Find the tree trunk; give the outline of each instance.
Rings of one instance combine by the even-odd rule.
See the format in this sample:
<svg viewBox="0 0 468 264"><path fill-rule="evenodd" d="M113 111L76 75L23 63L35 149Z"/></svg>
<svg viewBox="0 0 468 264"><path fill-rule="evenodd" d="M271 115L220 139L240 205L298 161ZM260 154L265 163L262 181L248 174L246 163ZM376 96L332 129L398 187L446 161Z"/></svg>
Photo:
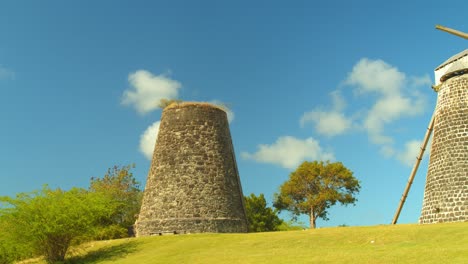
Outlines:
<svg viewBox="0 0 468 264"><path fill-rule="evenodd" d="M310 211L310 229L315 229L316 227L316 217L314 213L313 208L311 208Z"/></svg>

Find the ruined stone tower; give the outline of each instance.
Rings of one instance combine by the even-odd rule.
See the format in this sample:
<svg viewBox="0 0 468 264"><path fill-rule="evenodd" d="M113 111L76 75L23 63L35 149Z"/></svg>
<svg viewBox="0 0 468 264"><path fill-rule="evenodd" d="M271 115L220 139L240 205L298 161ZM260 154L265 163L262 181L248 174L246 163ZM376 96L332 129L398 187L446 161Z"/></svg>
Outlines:
<svg viewBox="0 0 468 264"><path fill-rule="evenodd" d="M164 109L161 120L157 141L148 175L141 210L135 225L136 236L142 236L165 233L236 232L246 232L248 228L243 200L243 195L235 158L226 112L217 106L205 103L186 102L178 104L174 103Z"/></svg>
<svg viewBox="0 0 468 264"><path fill-rule="evenodd" d="M438 94L435 115L434 131L429 164L424 195L423 205L420 219L420 223L427 223L468 221L468 50L465 50L446 61L435 70L436 82L434 89Z"/></svg>

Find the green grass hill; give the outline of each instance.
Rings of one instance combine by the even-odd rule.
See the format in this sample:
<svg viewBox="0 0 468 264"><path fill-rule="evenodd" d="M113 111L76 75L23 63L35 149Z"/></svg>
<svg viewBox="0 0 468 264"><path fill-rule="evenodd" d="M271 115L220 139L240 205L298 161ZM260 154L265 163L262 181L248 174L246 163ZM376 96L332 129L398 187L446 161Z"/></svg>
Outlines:
<svg viewBox="0 0 468 264"><path fill-rule="evenodd" d="M340 227L298 231L240 234L201 234L171 235L93 242L81 246L72 251L67 263L120 263L124 264L149 263L263 263L271 264L276 263L468 263L468 222L460 223L421 225L387 225L367 227ZM43 263L39 261L29 261L29 263Z"/></svg>

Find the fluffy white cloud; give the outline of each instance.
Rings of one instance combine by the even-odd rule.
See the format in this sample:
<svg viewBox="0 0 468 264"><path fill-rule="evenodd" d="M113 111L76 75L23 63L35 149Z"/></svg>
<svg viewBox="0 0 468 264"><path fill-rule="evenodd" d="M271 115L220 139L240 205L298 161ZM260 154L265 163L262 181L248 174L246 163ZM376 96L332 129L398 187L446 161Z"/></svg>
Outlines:
<svg viewBox="0 0 468 264"><path fill-rule="evenodd" d="M391 137L384 135L384 125L393 122L403 117L417 115L423 113L426 103L424 97L416 98L405 97L399 94L394 95L384 96L377 100L368 113L364 121L364 127L368 132L371 142L378 144L389 144L393 141Z"/></svg>
<svg viewBox="0 0 468 264"><path fill-rule="evenodd" d="M15 78L15 73L7 68L6 68L1 65L0 66L0 80L13 79Z"/></svg>
<svg viewBox="0 0 468 264"><path fill-rule="evenodd" d="M228 122L231 123L234 119L235 115L233 111L222 102L218 100L213 100L208 103L210 103L216 105L220 107L226 111Z"/></svg>
<svg viewBox="0 0 468 264"><path fill-rule="evenodd" d="M245 152L241 152L241 157L245 159L250 159L258 162L275 164L288 169L294 169L302 162L306 160L335 160L333 153L326 152L320 147L319 142L312 138L308 138L304 140L289 136L278 137L276 142L270 145L263 144L259 144L257 152L252 154Z"/></svg>
<svg viewBox="0 0 468 264"><path fill-rule="evenodd" d="M376 92L386 94L393 94L398 93L400 89L403 85L405 80L405 74L401 72L396 68L388 64L381 60L372 60L365 58L363 58L354 66L345 83L356 86L358 92L364 93L371 92Z"/></svg>
<svg viewBox="0 0 468 264"><path fill-rule="evenodd" d="M363 127L368 132L371 142L378 144L392 144L393 140L390 136L385 135L385 125L396 121L404 117L417 115L423 113L426 103L426 98L421 95L417 90L411 91L411 95L402 91L406 84L412 89L430 83L430 79L427 75L422 77L412 77L408 80L405 74L399 71L397 68L390 65L381 60L371 60L363 58L354 66L345 83L355 86L357 92L361 94L372 93L377 95L377 99L366 115L363 121Z"/></svg>
<svg viewBox="0 0 468 264"><path fill-rule="evenodd" d="M344 99L338 91L336 91L331 93L333 104L333 109L330 111L325 111L317 108L312 111L304 113L300 120L301 127L305 125L305 124L310 122L314 123L314 126L317 133L330 137L342 134L346 132L351 128L352 124L351 119L346 117L343 112L342 112L346 105L346 103Z"/></svg>
<svg viewBox="0 0 468 264"><path fill-rule="evenodd" d="M318 110L313 111L304 113L300 120L302 127L306 123L311 121L315 123L315 130L320 134L331 137L342 134L349 130L351 126L351 120L347 119L342 113L330 111L330 112Z"/></svg>
<svg viewBox="0 0 468 264"><path fill-rule="evenodd" d="M430 86L432 82L429 75L407 77L406 75L395 67L381 60L372 60L364 58L357 62L343 84L353 86L355 94L361 97L370 95L373 100L370 105L365 111L352 114L345 114L346 101L338 91L331 93L332 101L332 106L329 111L319 107L312 111L304 113L300 120L301 127L308 123L313 123L316 132L329 137L343 134L355 127L359 127L367 133L371 142L379 146L381 154L387 158L394 158L406 164L414 164L414 160L420 147L420 142L414 140L406 143L404 148L401 152L395 148L395 139L386 131L387 125L394 123L403 118L422 114L426 108L427 98L417 89L422 86Z"/></svg>
<svg viewBox="0 0 468 264"><path fill-rule="evenodd" d="M410 140L405 143L403 150L397 150L391 145L382 145L380 150L381 154L388 158L395 158L403 164L409 167L411 167L415 164L417 156L419 155L420 150L422 146L422 140ZM430 156L430 142L428 142L424 153L423 158Z"/></svg>
<svg viewBox="0 0 468 264"><path fill-rule="evenodd" d="M422 141L418 140L412 140L407 142L406 141L405 147L403 151L397 154L397 159L404 164L408 166L413 166L419 153L421 147Z"/></svg>
<svg viewBox="0 0 468 264"><path fill-rule="evenodd" d="M179 82L171 79L163 75L156 75L144 70L139 70L128 75L128 80L131 86L129 89L125 90L122 99L122 103L125 105L132 105L139 113L144 114L160 108L158 105L161 99L175 99L178 95L178 89L182 86Z"/></svg>
<svg viewBox="0 0 468 264"><path fill-rule="evenodd" d="M140 141L139 148L140 152L148 159L151 160L152 158L154 149L159 131L160 121L157 121L148 127L140 137Z"/></svg>

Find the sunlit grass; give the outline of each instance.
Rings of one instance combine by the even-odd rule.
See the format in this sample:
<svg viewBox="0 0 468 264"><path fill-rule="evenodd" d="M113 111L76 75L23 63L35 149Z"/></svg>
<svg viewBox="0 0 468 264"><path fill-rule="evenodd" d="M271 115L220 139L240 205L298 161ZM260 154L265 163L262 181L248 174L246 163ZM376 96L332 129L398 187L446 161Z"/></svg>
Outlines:
<svg viewBox="0 0 468 264"><path fill-rule="evenodd" d="M314 230L281 232L241 234L200 234L161 236L93 242L74 250L74 255L69 259L68 263L207 263L362 263L468 263L468 222L460 223L425 225L409 225L358 227L348 227L326 228Z"/></svg>

